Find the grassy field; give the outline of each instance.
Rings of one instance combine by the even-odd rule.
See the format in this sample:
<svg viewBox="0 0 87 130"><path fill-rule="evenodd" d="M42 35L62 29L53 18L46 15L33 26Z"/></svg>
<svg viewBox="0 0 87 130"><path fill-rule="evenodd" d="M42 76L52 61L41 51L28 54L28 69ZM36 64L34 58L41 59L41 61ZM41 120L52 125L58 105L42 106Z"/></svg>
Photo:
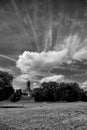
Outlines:
<svg viewBox="0 0 87 130"><path fill-rule="evenodd" d="M0 105L0 130L87 130L87 103L83 102L71 103L38 103L30 102L20 101L22 102L15 103L5 102L1 102Z"/></svg>

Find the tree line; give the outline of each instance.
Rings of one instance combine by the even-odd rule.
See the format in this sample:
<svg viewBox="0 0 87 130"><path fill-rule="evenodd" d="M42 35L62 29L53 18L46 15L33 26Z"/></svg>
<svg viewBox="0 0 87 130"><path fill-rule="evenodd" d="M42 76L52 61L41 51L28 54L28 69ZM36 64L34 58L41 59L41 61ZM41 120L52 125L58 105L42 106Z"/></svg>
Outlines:
<svg viewBox="0 0 87 130"><path fill-rule="evenodd" d="M79 87L79 84L75 82L73 83L68 83L60 82L62 83L52 82L47 82L49 83L44 82L39 86L41 87L31 90L30 89L30 82L29 80L26 84L26 87L30 94L31 98L32 98L37 102L41 102L46 101L50 102L61 101L67 102L82 101L87 101L87 91L85 91ZM21 89L15 90L14 89L12 84L13 78L14 77L10 74L9 73L0 71L0 101L2 101L11 98L9 99L13 102L20 100L22 95L26 95L26 93L23 93Z"/></svg>
<svg viewBox="0 0 87 130"><path fill-rule="evenodd" d="M62 83L51 82L45 83L47 82L43 82L40 87L33 90L32 91L31 96L35 101L39 102L46 101L50 102L61 101L69 102L82 101L87 101L87 91L85 91L79 87L78 83L74 82L75 83L68 83L60 82Z"/></svg>

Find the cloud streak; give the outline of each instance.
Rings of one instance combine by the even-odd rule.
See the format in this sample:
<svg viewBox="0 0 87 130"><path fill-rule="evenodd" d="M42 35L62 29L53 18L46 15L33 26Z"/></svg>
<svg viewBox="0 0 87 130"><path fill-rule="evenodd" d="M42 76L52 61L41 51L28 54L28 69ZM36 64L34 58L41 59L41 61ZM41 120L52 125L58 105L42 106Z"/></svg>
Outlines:
<svg viewBox="0 0 87 130"><path fill-rule="evenodd" d="M16 60L8 56L1 54L0 53L0 57L2 57L6 59L10 60L16 63Z"/></svg>

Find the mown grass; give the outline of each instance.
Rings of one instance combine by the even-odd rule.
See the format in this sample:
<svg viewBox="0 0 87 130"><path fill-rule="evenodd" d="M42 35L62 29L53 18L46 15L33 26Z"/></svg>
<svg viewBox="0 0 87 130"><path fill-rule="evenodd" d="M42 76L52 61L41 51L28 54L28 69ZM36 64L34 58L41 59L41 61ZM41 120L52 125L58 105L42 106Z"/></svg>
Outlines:
<svg viewBox="0 0 87 130"><path fill-rule="evenodd" d="M40 103L28 102L28 103L23 101L23 102L12 103L8 102L2 102L0 106L2 106L3 106L3 108L1 107L0 110L0 130L44 130L72 130L87 130L87 103L82 102L72 103ZM7 106L5 105L9 106L6 109L4 106Z"/></svg>

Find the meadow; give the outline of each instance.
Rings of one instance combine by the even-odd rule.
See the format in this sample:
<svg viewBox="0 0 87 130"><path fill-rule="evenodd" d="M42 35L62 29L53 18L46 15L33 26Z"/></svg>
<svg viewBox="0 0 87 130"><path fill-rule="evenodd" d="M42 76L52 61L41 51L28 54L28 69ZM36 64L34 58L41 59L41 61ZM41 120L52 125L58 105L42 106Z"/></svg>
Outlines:
<svg viewBox="0 0 87 130"><path fill-rule="evenodd" d="M3 101L5 102L0 102L0 130L86 130L87 128L87 103L85 102L64 103L45 103L47 102L40 103L36 103L32 101L20 101L16 103L12 103L9 101Z"/></svg>

